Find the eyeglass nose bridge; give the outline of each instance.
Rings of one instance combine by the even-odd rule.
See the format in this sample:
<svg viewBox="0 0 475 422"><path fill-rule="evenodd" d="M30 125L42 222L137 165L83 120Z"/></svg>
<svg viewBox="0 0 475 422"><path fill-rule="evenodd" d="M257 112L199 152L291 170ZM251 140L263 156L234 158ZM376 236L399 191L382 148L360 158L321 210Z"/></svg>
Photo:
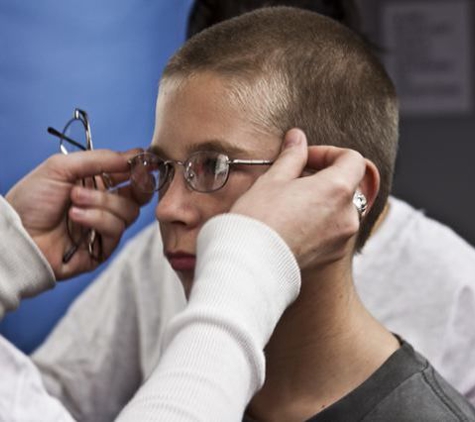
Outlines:
<svg viewBox="0 0 475 422"><path fill-rule="evenodd" d="M189 158L184 161L178 160L168 160L164 162L166 172L163 183L161 188L171 184L175 175L175 169L176 165L177 165L183 168L183 177L188 188L193 191L197 189L193 186L193 182L195 179L195 174L191 169L193 164Z"/></svg>

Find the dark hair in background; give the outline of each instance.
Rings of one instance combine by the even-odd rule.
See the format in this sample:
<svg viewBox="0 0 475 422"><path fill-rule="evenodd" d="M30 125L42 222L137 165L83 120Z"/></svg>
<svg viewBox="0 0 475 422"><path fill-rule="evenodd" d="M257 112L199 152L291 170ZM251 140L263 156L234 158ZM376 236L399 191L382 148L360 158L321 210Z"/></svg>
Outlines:
<svg viewBox="0 0 475 422"><path fill-rule="evenodd" d="M272 6L287 6L300 8L319 13L340 22L361 35L361 21L357 6L354 0L196 0L193 5L188 19L187 38L188 38L215 24L258 8Z"/></svg>

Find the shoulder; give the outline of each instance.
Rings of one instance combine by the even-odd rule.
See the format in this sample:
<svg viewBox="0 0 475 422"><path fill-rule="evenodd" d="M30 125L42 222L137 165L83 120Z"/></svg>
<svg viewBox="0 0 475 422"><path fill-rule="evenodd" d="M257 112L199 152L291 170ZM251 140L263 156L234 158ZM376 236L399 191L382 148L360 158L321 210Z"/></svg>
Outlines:
<svg viewBox="0 0 475 422"><path fill-rule="evenodd" d="M405 202L391 196L389 203L389 213L378 229L371 237L365 246L361 255L357 257L357 265L363 266L372 264L376 261L384 264L387 268L395 267L393 269L398 271L402 268L395 268L402 266L407 270L415 267L421 275L427 269L431 274L436 273L440 276L448 274L452 277L457 273L462 280L467 278L471 280L475 278L475 248L466 241L449 227L425 215L421 210L417 210Z"/></svg>
<svg viewBox="0 0 475 422"><path fill-rule="evenodd" d="M115 259L113 263L120 261L124 261L129 262L138 260L142 260L146 257L160 253L162 253L163 246L158 224L155 222L146 226L134 236L127 241Z"/></svg>
<svg viewBox="0 0 475 422"><path fill-rule="evenodd" d="M163 254L163 245L159 229L156 222L146 226L134 236L128 239L120 251L112 258L99 278L112 278L120 280L128 279L131 283L148 283L152 280L158 278L162 279L170 275L171 269Z"/></svg>
<svg viewBox="0 0 475 422"><path fill-rule="evenodd" d="M347 421L349 414L355 420L366 422L391 422L475 421L475 409L457 392L440 377L426 359L420 355L406 342L402 341L401 347L395 352L363 383L344 397L315 416L311 421Z"/></svg>
<svg viewBox="0 0 475 422"><path fill-rule="evenodd" d="M426 359L415 351L408 343L403 343L402 347L384 365L392 366L398 370L399 374L387 372L388 376L380 387L384 391L385 386L390 386L392 382L395 388L389 388L387 394L381 399L364 420L384 420L379 418L373 419L373 415L398 415L396 421L410 421L414 420L421 421L475 421L475 409L467 400L440 376ZM401 372L407 376L400 377Z"/></svg>
<svg viewBox="0 0 475 422"><path fill-rule="evenodd" d="M107 266L99 276L86 290L82 296L88 297L97 296L98 300L107 293L107 297L115 296L122 301L127 302L130 306L132 298L141 303L145 300L154 300L166 296L172 302L172 298L178 297L177 301L181 303L183 294L176 276L163 254L163 247L160 232L156 223L152 223L144 228L127 242L119 253L111 259Z"/></svg>
<svg viewBox="0 0 475 422"><path fill-rule="evenodd" d="M475 256L475 250L472 246L453 230L448 226L425 215L424 211L416 209L407 203L394 197L390 197L389 202L389 210L387 216L369 242L377 244L384 242L389 245L394 244L398 246L414 243L426 249L440 250L452 246L456 246L458 251L467 254L471 256Z"/></svg>

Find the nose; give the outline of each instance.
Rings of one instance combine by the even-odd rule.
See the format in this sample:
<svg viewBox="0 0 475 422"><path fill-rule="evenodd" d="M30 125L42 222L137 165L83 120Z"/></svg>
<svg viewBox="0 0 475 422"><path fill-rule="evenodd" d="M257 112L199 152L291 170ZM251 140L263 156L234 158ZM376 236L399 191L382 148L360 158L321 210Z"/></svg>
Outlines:
<svg viewBox="0 0 475 422"><path fill-rule="evenodd" d="M199 214L196 205L196 201L192 198L196 193L188 187L183 174L183 166L175 166L175 170L171 176L171 180L166 188L161 190L158 194L159 198L155 211L156 219L161 223L176 223L188 226L193 226L199 223Z"/></svg>

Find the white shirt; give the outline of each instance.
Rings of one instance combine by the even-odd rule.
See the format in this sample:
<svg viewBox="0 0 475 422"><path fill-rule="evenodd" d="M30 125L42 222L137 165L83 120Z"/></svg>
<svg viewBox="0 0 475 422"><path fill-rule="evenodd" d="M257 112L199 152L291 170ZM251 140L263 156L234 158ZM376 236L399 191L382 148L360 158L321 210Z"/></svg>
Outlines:
<svg viewBox="0 0 475 422"><path fill-rule="evenodd" d="M260 222L241 216L228 214L211 219L203 228L198 238L198 256L195 282L188 306L167 325L162 358L148 379L118 417L119 422L146 421L239 421L249 400L263 384L265 369L263 349L283 311L297 297L300 285L300 272L295 259L284 241L274 232ZM10 422L59 421L73 421L72 417L59 401L47 393L37 369L28 358L4 339L0 337L0 366L2 370L0 381L0 419ZM0 196L0 232L5 234L0 246L0 315L17 305L25 292L38 292L54 283L51 270L21 225L19 218ZM21 265L11 265L20 261L13 255L21 253ZM248 247L250 238L254 239L254 249ZM102 415L95 414L96 420L102 420Z"/></svg>

